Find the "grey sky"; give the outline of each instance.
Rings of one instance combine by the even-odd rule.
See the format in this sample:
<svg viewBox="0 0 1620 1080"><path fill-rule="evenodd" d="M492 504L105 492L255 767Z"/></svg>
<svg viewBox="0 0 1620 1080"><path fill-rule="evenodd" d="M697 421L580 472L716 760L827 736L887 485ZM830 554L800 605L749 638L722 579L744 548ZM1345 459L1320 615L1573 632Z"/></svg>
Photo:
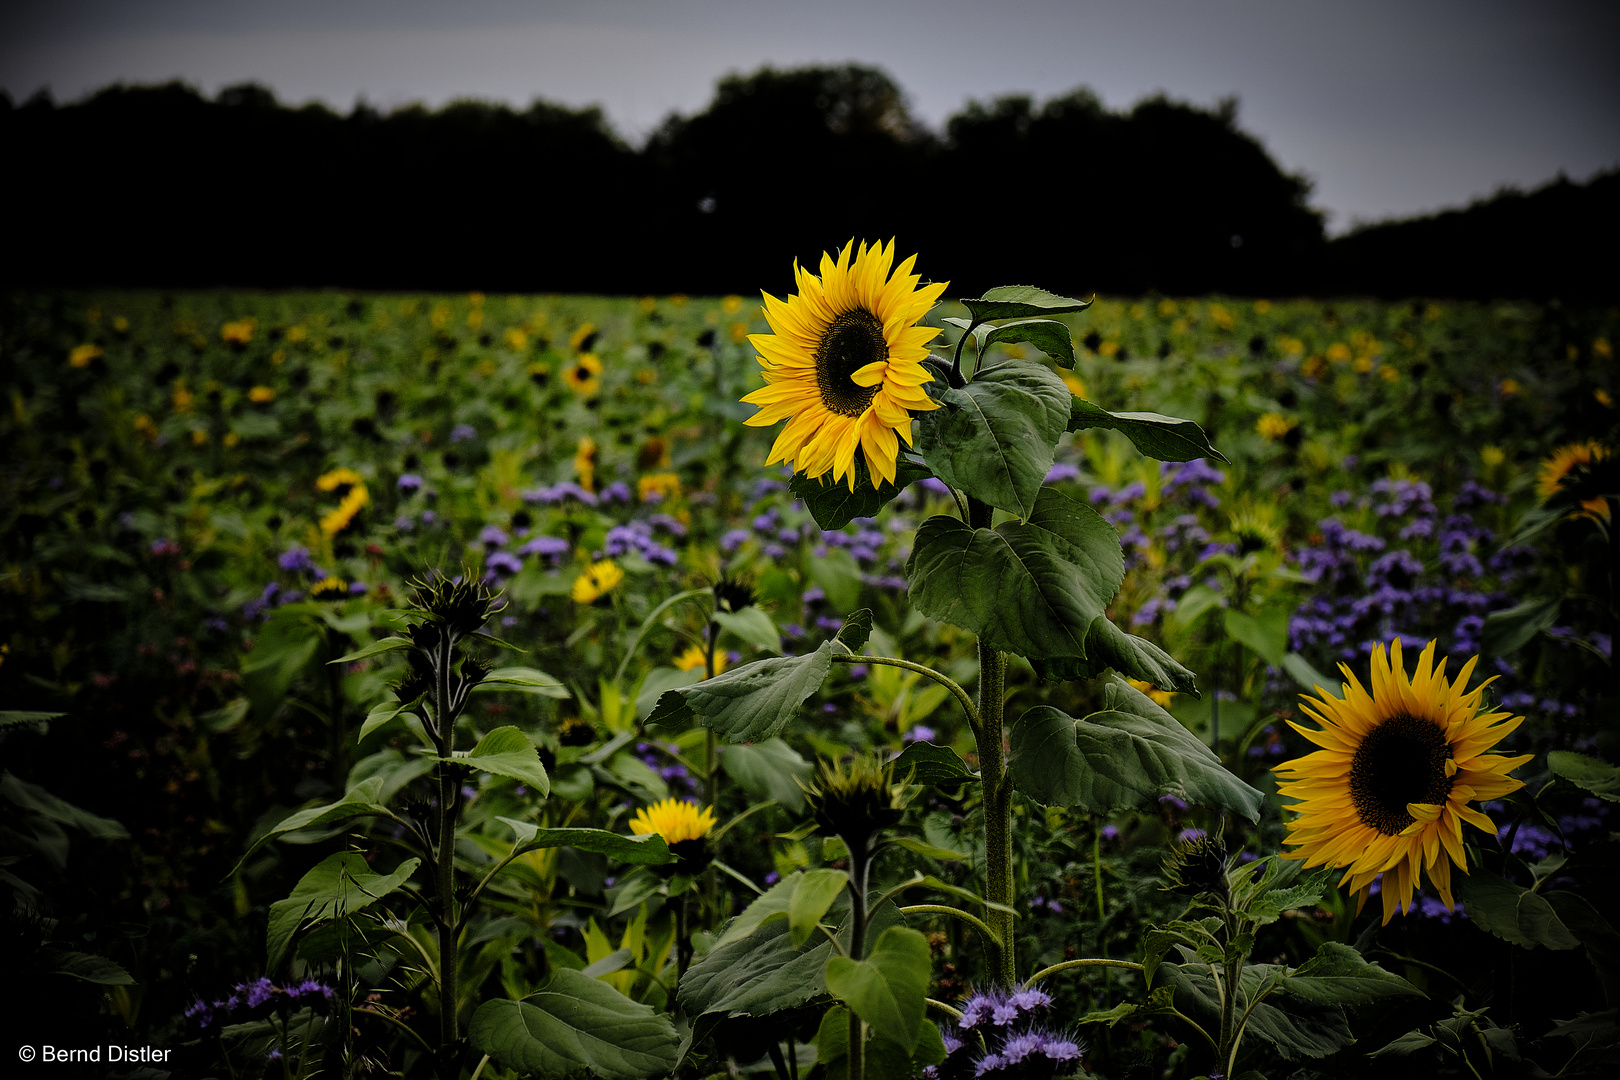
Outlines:
<svg viewBox="0 0 1620 1080"><path fill-rule="evenodd" d="M967 100L1023 91L1044 98L1085 83L1118 108L1158 91L1203 105L1236 94L1242 126L1261 139L1284 166L1315 180L1314 204L1330 212L1331 228L1461 204L1508 184L1532 188L1562 171L1576 180L1620 164L1620 6L1611 2L1464 0L1321 2L1302 0L1153 0L1061 3L1054 0L819 0L810 4L741 0L461 0L451 3L422 0L10 0L0 8L0 84L18 100L45 85L63 102L114 81L151 82L178 76L209 92L250 78L270 85L285 102L320 99L344 111L360 97L380 106L472 96L525 104L536 97L572 105L599 103L622 132L636 140L672 110L693 112L706 105L718 76L767 64L856 61L882 66L908 91L916 115L936 127Z"/></svg>

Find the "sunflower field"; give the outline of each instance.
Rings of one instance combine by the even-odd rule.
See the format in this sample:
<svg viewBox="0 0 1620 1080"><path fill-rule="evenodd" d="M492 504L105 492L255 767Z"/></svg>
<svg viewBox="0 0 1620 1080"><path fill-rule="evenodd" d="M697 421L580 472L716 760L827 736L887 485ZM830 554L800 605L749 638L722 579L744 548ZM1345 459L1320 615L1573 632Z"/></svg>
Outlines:
<svg viewBox="0 0 1620 1080"><path fill-rule="evenodd" d="M1143 1077L1596 1076L1620 1067L1620 816L1616 436L1620 310L1599 306L1143 297L1080 302L1018 287L963 300L894 263L892 244L767 284L768 298L249 293L14 293L1 318L0 849L9 1054L68 1077L773 1077L782 1080Z"/></svg>

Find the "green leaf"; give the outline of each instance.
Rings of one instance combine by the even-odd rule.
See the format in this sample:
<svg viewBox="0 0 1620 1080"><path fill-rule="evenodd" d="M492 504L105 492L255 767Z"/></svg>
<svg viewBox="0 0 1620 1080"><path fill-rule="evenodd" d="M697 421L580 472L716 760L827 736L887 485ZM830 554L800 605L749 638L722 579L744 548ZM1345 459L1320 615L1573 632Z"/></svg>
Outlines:
<svg viewBox="0 0 1620 1080"><path fill-rule="evenodd" d="M976 323L1006 318L1024 318L1084 311L1093 301L1083 301L1061 296L1030 286L1003 286L990 289L978 299L964 299L960 302L968 309Z"/></svg>
<svg viewBox="0 0 1620 1080"><path fill-rule="evenodd" d="M1283 656L1281 667L1301 688L1314 692L1319 688L1327 692L1335 689L1339 681L1321 673L1298 653L1288 652Z"/></svg>
<svg viewBox="0 0 1620 1080"><path fill-rule="evenodd" d="M733 634L741 640L772 652L781 652L781 635L768 614L756 606L751 605L738 612L715 611L711 617L719 626Z"/></svg>
<svg viewBox="0 0 1620 1080"><path fill-rule="evenodd" d="M1481 634L1481 649L1485 655L1501 656L1515 651L1525 645L1555 622L1562 602L1560 597L1546 600L1527 600L1511 608L1492 612L1486 616Z"/></svg>
<svg viewBox="0 0 1620 1080"><path fill-rule="evenodd" d="M66 713L56 712L6 710L0 712L0 729L14 725L44 722L67 715Z"/></svg>
<svg viewBox="0 0 1620 1080"><path fill-rule="evenodd" d="M774 801L793 814L801 813L805 806L803 790L796 781L800 779L808 780L813 770L809 762L779 737L758 743L729 745L723 748L719 764L727 776L734 780L756 801Z"/></svg>
<svg viewBox="0 0 1620 1080"><path fill-rule="evenodd" d="M374 872L361 854L342 852L327 857L304 876L286 899L274 902L270 907L267 932L268 971L278 971L288 946L301 926L349 917L397 889L408 880L422 861L413 857L400 863L393 873L384 875Z"/></svg>
<svg viewBox="0 0 1620 1080"><path fill-rule="evenodd" d="M795 718L804 701L820 687L831 666L834 642L828 639L813 652L795 657L769 658L734 668L691 686L667 691L660 697L647 722L678 726L696 718L730 742L758 742L775 736Z"/></svg>
<svg viewBox="0 0 1620 1080"><path fill-rule="evenodd" d="M867 958L857 961L844 956L834 956L827 962L826 981L828 992L846 1004L881 1037L897 1044L908 1051L915 1046L925 1007L924 1000L931 974L930 952L926 940L919 931L896 926L884 932Z"/></svg>
<svg viewBox="0 0 1620 1080"><path fill-rule="evenodd" d="M911 742L893 761L893 772L896 777L911 776L911 782L928 785L952 785L963 782L976 782L981 779L952 748L925 742Z"/></svg>
<svg viewBox="0 0 1620 1080"><path fill-rule="evenodd" d="M1286 609L1274 608L1257 617L1229 608L1224 612L1224 626L1229 637L1254 651L1272 667L1281 667L1287 650L1290 614Z"/></svg>
<svg viewBox="0 0 1620 1080"><path fill-rule="evenodd" d="M550 794L550 783L537 751L527 735L515 726L502 726L484 735L473 749L464 753L458 752L446 760L482 771L518 780L532 788L541 798Z"/></svg>
<svg viewBox="0 0 1620 1080"><path fill-rule="evenodd" d="M1364 1005L1389 996L1427 996L1405 979L1367 961L1354 948L1332 941L1323 943L1314 956L1286 976L1281 987L1291 995L1317 1004L1348 1005Z"/></svg>
<svg viewBox="0 0 1620 1080"><path fill-rule="evenodd" d="M1033 345L1064 367L1074 367L1075 356L1071 332L1066 324L1055 320L1043 319L1032 319L1005 323L996 327L985 337L983 345L999 343L1027 343Z"/></svg>
<svg viewBox="0 0 1620 1080"><path fill-rule="evenodd" d="M1257 820L1264 796L1224 768L1216 756L1168 713L1116 675L1105 690L1105 709L1079 720L1048 706L1038 706L1023 714L1011 731L1009 772L1020 790L1043 804L1076 807L1098 815L1151 806L1161 795L1173 794L1191 803Z"/></svg>
<svg viewBox="0 0 1620 1080"><path fill-rule="evenodd" d="M1548 767L1556 775L1610 802L1620 802L1620 767L1610 765L1590 756L1568 751L1552 751L1547 756Z"/></svg>
<svg viewBox="0 0 1620 1080"><path fill-rule="evenodd" d="M135 979L115 961L99 955L73 951L66 951L50 956L49 971L99 985L135 985Z"/></svg>
<svg viewBox="0 0 1620 1080"><path fill-rule="evenodd" d="M933 859L945 861L954 861L964 859L968 857L967 853L935 846L911 837L900 836L895 838L892 842L907 851Z"/></svg>
<svg viewBox="0 0 1620 1080"><path fill-rule="evenodd" d="M414 648L413 642L407 637L390 636L372 642L356 651L328 662L329 665L352 663L388 652Z"/></svg>
<svg viewBox="0 0 1620 1080"><path fill-rule="evenodd" d="M244 687L258 717L266 720L282 703L293 682L314 657L322 641L323 633L311 626L294 604L272 612L258 635L253 650L244 657L241 667Z"/></svg>
<svg viewBox="0 0 1620 1080"><path fill-rule="evenodd" d="M974 529L954 518L935 515L919 527L907 569L911 604L924 614L978 633L986 645L1030 658L1086 656L1085 635L1115 594L1123 578L1123 559L1117 532L1093 510L1050 489L1040 491L1033 514L1027 522L1008 521L993 529Z"/></svg>
<svg viewBox="0 0 1620 1080"><path fill-rule="evenodd" d="M793 896L804 877L804 871L795 871L749 903L742 913L732 919L718 940L717 945L723 946L751 935L773 920L786 917L790 909Z"/></svg>
<svg viewBox="0 0 1620 1080"><path fill-rule="evenodd" d="M679 860L669 850L664 840L656 835L633 837L595 828L541 828L532 823L500 816L500 821L512 828L515 835L513 854L554 847L570 847L607 856L619 861L633 864L654 865L674 863Z"/></svg>
<svg viewBox="0 0 1620 1080"><path fill-rule="evenodd" d="M819 527L826 529L840 529L856 518L873 517L911 483L933 475L921 459L901 451L896 460L896 482L873 487L869 473L861 457L857 456L854 467L856 479L853 492L846 482L833 482L830 477L818 480L797 472L789 482L789 491L804 503Z"/></svg>
<svg viewBox="0 0 1620 1080"><path fill-rule="evenodd" d="M931 1064L943 1059L943 1043L933 1025L924 1023L921 1027L915 1056L894 1043L869 1032L864 1046L865 1080L906 1080L922 1070L915 1058L934 1058L934 1043L938 1043L938 1055ZM817 1073L825 1080L848 1080L848 1051L849 1011L842 1006L834 1006L823 1015L814 1041L816 1056ZM932 1040L928 1039L928 1032L932 1032Z"/></svg>
<svg viewBox="0 0 1620 1080"><path fill-rule="evenodd" d="M1291 1059L1324 1057L1354 1043L1355 1039L1341 1006L1319 1005L1307 1001L1273 997L1255 1004L1249 1013L1247 1034L1268 1041L1283 1057ZM1175 989L1176 1007L1209 1025L1217 1022L1220 1015L1220 995L1206 965L1185 963L1193 954L1182 947L1183 964L1163 963L1158 967ZM1284 971L1276 965L1251 964L1244 968L1240 982L1249 1001Z"/></svg>
<svg viewBox="0 0 1620 1080"><path fill-rule="evenodd" d="M1228 461L1209 442L1201 427L1193 421L1150 412L1111 412L1081 398L1072 397L1066 430L1073 432L1093 428L1109 428L1125 434L1143 455L1159 460L1179 462L1207 458L1223 462Z"/></svg>
<svg viewBox="0 0 1620 1080"><path fill-rule="evenodd" d="M690 1017L710 1012L759 1016L799 1006L826 993L824 969L833 947L826 940L814 948L800 951L791 944L786 918L780 918L745 937L730 939L724 935L720 943L692 965L679 986L678 999Z"/></svg>
<svg viewBox="0 0 1620 1080"><path fill-rule="evenodd" d="M51 793L41 786L23 780L8 772L0 772L0 796L25 812L41 816L54 822L80 831L90 838L101 840L127 839L129 835L125 827L115 820L97 815L70 803Z"/></svg>
<svg viewBox="0 0 1620 1080"><path fill-rule="evenodd" d="M873 623L873 616L870 608L861 608L851 613L845 620L843 625L835 636L835 640L841 643L853 654L859 654L869 640Z"/></svg>
<svg viewBox="0 0 1620 1080"><path fill-rule="evenodd" d="M1014 361L983 370L964 389L945 389L940 396L942 407L922 414L918 419L918 448L938 479L987 503L1022 518L1030 518L1053 460L1054 449L1067 424L1067 401L1072 395L1059 377L1042 363Z"/></svg>
<svg viewBox="0 0 1620 1080"><path fill-rule="evenodd" d="M501 999L487 1001L472 1015L467 1038L477 1053L487 1054L497 1065L521 1074L534 1073L553 1076L584 1072L604 1080L635 1080L670 1073L676 1065L679 1036L668 1017L625 997L612 987L581 972L565 968L556 970L546 989L521 1002Z"/></svg>
<svg viewBox="0 0 1620 1080"><path fill-rule="evenodd" d="M362 725L356 738L357 743L364 741L368 735L387 724L415 702L400 702L396 700L387 700L372 708Z"/></svg>
<svg viewBox="0 0 1620 1080"><path fill-rule="evenodd" d="M809 566L809 575L813 583L822 588L830 605L840 613L854 611L858 602L863 582L859 566L847 551L840 549L831 549L822 557L812 560Z"/></svg>
<svg viewBox="0 0 1620 1080"><path fill-rule="evenodd" d="M1332 887L1328 880L1329 871L1323 870L1313 875L1309 881L1295 886L1271 889L1258 896L1244 907L1244 915L1257 925L1266 925L1276 921L1284 911L1314 908Z"/></svg>
<svg viewBox="0 0 1620 1080"><path fill-rule="evenodd" d="M1103 615L1093 621L1086 635L1086 656L1031 660L1039 678L1044 681L1094 678L1112 669L1128 677L1150 682L1159 689L1199 695L1194 674L1152 642L1121 630Z"/></svg>
<svg viewBox="0 0 1620 1080"><path fill-rule="evenodd" d="M1481 868L1475 868L1468 874L1452 878L1457 897L1465 905L1469 919L1483 929L1526 950L1541 945L1553 950L1574 949L1579 943L1544 897Z"/></svg>
<svg viewBox="0 0 1620 1080"><path fill-rule="evenodd" d="M473 687L473 692L485 692L499 690L513 690L556 699L567 699L572 695L560 681L546 673L530 667L508 667L493 670L481 681Z"/></svg>
<svg viewBox="0 0 1620 1080"><path fill-rule="evenodd" d="M849 880L848 874L841 870L817 869L806 872L789 899L788 916L791 942L796 947L802 947L815 931L816 927L842 892Z"/></svg>
<svg viewBox="0 0 1620 1080"><path fill-rule="evenodd" d="M251 843L239 861L238 867L263 844L283 834L309 828L319 828L363 816L393 816L392 812L380 802L384 781L382 777L373 777L358 784L349 790L342 799L334 803L298 811L285 818Z"/></svg>

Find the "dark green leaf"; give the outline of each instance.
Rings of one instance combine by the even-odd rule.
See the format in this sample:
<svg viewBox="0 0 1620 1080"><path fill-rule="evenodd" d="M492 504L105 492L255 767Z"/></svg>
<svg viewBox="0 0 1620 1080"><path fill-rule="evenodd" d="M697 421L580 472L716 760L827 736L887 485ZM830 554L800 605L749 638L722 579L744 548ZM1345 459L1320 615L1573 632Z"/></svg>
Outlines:
<svg viewBox="0 0 1620 1080"><path fill-rule="evenodd" d="M951 785L967 781L977 782L980 778L952 748L925 742L912 742L893 761L894 775L902 778L909 775L914 783L932 785Z"/></svg>
<svg viewBox="0 0 1620 1080"><path fill-rule="evenodd" d="M749 903L742 913L732 919L718 941L718 945L726 945L751 935L774 920L786 917L791 906L793 897L805 875L803 871L795 871Z"/></svg>
<svg viewBox="0 0 1620 1080"><path fill-rule="evenodd" d="M556 699L566 699L571 696L566 687L557 679L542 671L527 667L508 667L493 670L480 682L473 687L473 692L504 691L518 691Z"/></svg>
<svg viewBox="0 0 1620 1080"><path fill-rule="evenodd" d="M869 608L861 608L851 613L845 620L843 625L835 636L836 640L841 643L853 654L859 654L869 640L873 622L873 615Z"/></svg>
<svg viewBox="0 0 1620 1080"><path fill-rule="evenodd" d="M1086 656L1085 635L1116 592L1123 577L1123 558L1116 530L1088 506L1073 501L1051 489L1041 490L1034 511L1028 522L1008 521L993 529L973 529L955 518L932 516L919 528L907 570L912 605L925 614L978 633L985 644L1030 658Z"/></svg>
<svg viewBox="0 0 1620 1080"><path fill-rule="evenodd" d="M1024 318L1084 311L1093 301L1083 301L1061 296L1030 286L1004 286L990 289L977 299L964 299L960 302L970 311L976 323L1007 318Z"/></svg>
<svg viewBox="0 0 1620 1080"><path fill-rule="evenodd" d="M286 949L301 926L349 917L397 889L407 881L421 863L415 858L405 860L392 873L384 875L374 872L361 854L343 851L330 856L309 871L299 882L288 897L270 905L267 933L268 971L278 971Z"/></svg>
<svg viewBox="0 0 1620 1080"><path fill-rule="evenodd" d="M308 828L317 828L364 816L393 816L386 806L380 803L384 781L382 777L374 777L358 784L347 792L344 798L334 803L302 810L291 814L251 843L242 857L243 861L266 842L284 834Z"/></svg>
<svg viewBox="0 0 1620 1080"><path fill-rule="evenodd" d="M1354 948L1332 941L1323 942L1315 955L1284 978L1283 989L1289 994L1317 1004L1352 1005L1368 1004L1385 996L1426 996L1405 979L1367 961Z"/></svg>
<svg viewBox="0 0 1620 1080"><path fill-rule="evenodd" d="M941 396L943 407L920 415L918 422L918 448L938 479L987 503L1022 518L1030 518L1068 419L1067 403L1071 394L1060 378L1045 365L1032 362L1006 362L982 371L963 389L947 389Z"/></svg>
<svg viewBox="0 0 1620 1080"><path fill-rule="evenodd" d="M1511 608L1492 612L1486 616L1481 635L1481 651L1487 655L1499 656L1514 652L1532 640L1537 634L1551 626L1556 619L1561 605L1560 597L1547 600L1527 600Z"/></svg>
<svg viewBox="0 0 1620 1080"><path fill-rule="evenodd" d="M1334 690L1339 681L1323 674L1316 669L1300 654L1290 651L1283 656L1281 667L1300 687L1313 692L1320 688L1326 691Z"/></svg>
<svg viewBox="0 0 1620 1080"><path fill-rule="evenodd" d="M931 975L930 951L926 940L919 931L897 926L886 931L878 939L875 947L865 959L857 961L844 956L833 956L826 964L826 983L828 992L845 1003L881 1037L897 1044L908 1051L915 1046L925 1007L924 1000Z"/></svg>
<svg viewBox="0 0 1620 1080"><path fill-rule="evenodd" d="M763 741L776 735L796 717L803 702L821 686L831 666L834 642L828 639L812 653L794 657L771 658L734 668L694 685L664 692L647 722L678 725L697 719L731 742Z"/></svg>
<svg viewBox="0 0 1620 1080"><path fill-rule="evenodd" d="M1111 412L1081 398L1072 397L1067 427L1070 432L1094 428L1109 428L1124 433L1143 455L1163 461L1188 461L1200 458L1208 458L1224 462L1228 460L1211 446L1201 427L1192 421L1149 412Z"/></svg>
<svg viewBox="0 0 1620 1080"><path fill-rule="evenodd" d="M1290 612L1282 608L1274 608L1255 617L1229 607L1224 614L1224 626L1229 637L1254 651L1272 667L1281 667L1287 650Z"/></svg>
<svg viewBox="0 0 1620 1080"><path fill-rule="evenodd" d="M345 664L355 662L388 652L414 648L413 644L409 638L397 636L390 636L372 642L358 650L328 662L330 664Z"/></svg>
<svg viewBox="0 0 1620 1080"><path fill-rule="evenodd" d="M507 1070L553 1076L584 1072L604 1080L634 1080L669 1073L676 1065L679 1037L668 1017L629 999L605 983L565 967L556 971L546 989L521 1002L499 999L484 1002L473 1015L467 1034L473 1048Z"/></svg>
<svg viewBox="0 0 1620 1080"><path fill-rule="evenodd" d="M826 993L824 967L832 949L827 941L805 951L793 947L785 917L760 927L754 934L719 944L692 965L679 987L679 1002L690 1017L709 1012L761 1016L801 1005Z"/></svg>
<svg viewBox="0 0 1620 1080"><path fill-rule="evenodd" d="M53 712L5 710L0 712L0 728L20 724L39 723L44 722L67 715L66 713Z"/></svg>
<svg viewBox="0 0 1620 1080"><path fill-rule="evenodd" d="M515 835L513 854L553 847L570 847L603 855L625 863L651 865L668 864L678 861L668 848L664 840L657 835L634 837L594 828L541 828L531 823L503 817L498 819L512 828Z"/></svg>
<svg viewBox="0 0 1620 1080"><path fill-rule="evenodd" d="M451 759L444 759L482 771L518 780L533 789L542 798L550 793L550 783L537 751L527 735L515 726L502 726L484 735L472 750L464 753L458 751Z"/></svg>
<svg viewBox="0 0 1620 1080"><path fill-rule="evenodd" d="M1457 898L1465 905L1470 920L1483 929L1518 946L1529 949L1541 945L1557 950L1575 948L1579 943L1544 897L1481 868L1474 868L1469 874L1453 877L1453 883Z"/></svg>
<svg viewBox="0 0 1620 1080"><path fill-rule="evenodd" d="M911 837L900 836L895 838L892 842L903 849L922 856L938 860L953 861L964 859L968 857L966 853L929 844Z"/></svg>
<svg viewBox="0 0 1620 1080"><path fill-rule="evenodd" d="M730 745L723 748L720 763L725 774L735 781L756 801L774 800L790 813L799 815L805 807L803 791L796 781L809 779L813 766L780 738L772 738L759 743Z"/></svg>
<svg viewBox="0 0 1620 1080"><path fill-rule="evenodd" d="M50 956L48 970L87 982L102 985L133 985L136 981L129 973L113 960L98 955L73 951L66 951Z"/></svg>
<svg viewBox="0 0 1620 1080"><path fill-rule="evenodd" d="M1037 658L1030 661L1041 681L1088 679L1096 677L1111 669L1124 675L1151 683L1158 689L1199 695L1195 675L1153 643L1119 629L1105 616L1099 616L1091 625L1085 638L1086 657Z"/></svg>
<svg viewBox="0 0 1620 1080"><path fill-rule="evenodd" d="M985 344L1029 343L1033 345L1064 367L1073 367L1075 360L1072 336L1067 325L1059 321L1044 319L1032 319L1005 323L993 329L985 338Z"/></svg>
<svg viewBox="0 0 1620 1080"><path fill-rule="evenodd" d="M932 475L921 459L903 452L898 455L896 482L874 487L864 462L858 455L855 461L856 482L852 492L847 483L834 483L831 478L813 479L801 473L795 474L789 484L789 491L803 502L818 525L824 529L840 529L856 518L873 517L908 485Z"/></svg>
<svg viewBox="0 0 1620 1080"><path fill-rule="evenodd" d="M1552 751L1547 756L1548 767L1556 775L1608 801L1620 803L1620 767L1607 764L1595 758L1569 751Z"/></svg>
<svg viewBox="0 0 1620 1080"><path fill-rule="evenodd" d="M1009 772L1020 790L1043 804L1076 807L1097 815L1150 806L1162 795L1171 794L1195 804L1257 820L1264 796L1225 769L1216 756L1173 717L1116 675L1105 690L1106 709L1079 720L1048 706L1038 706L1025 713L1011 730Z"/></svg>
<svg viewBox="0 0 1620 1080"><path fill-rule="evenodd" d="M129 837L127 830L117 821L97 815L72 804L37 785L23 780L8 772L0 772L0 796L27 813L35 814L82 832L94 839L108 840L125 839Z"/></svg>
<svg viewBox="0 0 1620 1080"><path fill-rule="evenodd" d="M1368 1056L1374 1058L1386 1055L1401 1057L1428 1050L1436 1044L1436 1039L1422 1031L1415 1030L1398 1037L1380 1049L1370 1052Z"/></svg>
<svg viewBox="0 0 1620 1080"><path fill-rule="evenodd" d="M1355 1039L1341 1007L1274 997L1255 1004L1249 1014L1247 1034L1264 1040L1286 1059L1323 1057L1352 1044ZM1220 1014L1220 995L1206 965L1165 963L1158 968L1175 988L1177 1008L1209 1024L1218 1021ZM1276 965L1247 965L1241 977L1242 988L1250 999L1283 972ZM1189 951L1182 949L1182 957L1190 959Z"/></svg>
<svg viewBox="0 0 1620 1080"><path fill-rule="evenodd" d="M790 898L787 913L792 944L798 949L815 933L816 927L844 890L850 878L843 870L817 869L805 872Z"/></svg>

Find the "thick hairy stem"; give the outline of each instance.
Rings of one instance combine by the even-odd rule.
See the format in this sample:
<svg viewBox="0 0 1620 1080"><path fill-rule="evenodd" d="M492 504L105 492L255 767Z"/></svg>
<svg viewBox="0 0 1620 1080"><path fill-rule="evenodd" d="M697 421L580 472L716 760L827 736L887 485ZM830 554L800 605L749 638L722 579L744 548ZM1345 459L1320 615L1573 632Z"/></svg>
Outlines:
<svg viewBox="0 0 1620 1080"><path fill-rule="evenodd" d="M986 884L984 897L992 903L1011 907L1014 902L1011 830L1011 782L1007 774L1003 746L1003 699L1007 656L980 643L979 754L985 817ZM1010 987L1016 979L1013 915L1008 911L990 906L986 917L1000 944L992 944L987 971L998 986Z"/></svg>
<svg viewBox="0 0 1620 1080"><path fill-rule="evenodd" d="M868 882L871 853L869 844L860 850L851 846L851 934L849 956L856 961L864 959L866 945ZM850 1008L848 1035L848 1080L865 1080L864 1057L865 1024Z"/></svg>
<svg viewBox="0 0 1620 1080"><path fill-rule="evenodd" d="M440 1056L440 1072L447 1076L459 1075L459 1064L454 1062L455 1047L459 1040L459 1020L457 1006L459 995L459 918L454 892L454 859L457 805L459 794L457 767L441 760L435 769L438 782L435 829L436 902L439 908ZM435 673L435 718L439 727L440 756L447 759L453 753L455 717L451 707L452 693L450 687L454 650L447 633L440 648Z"/></svg>

